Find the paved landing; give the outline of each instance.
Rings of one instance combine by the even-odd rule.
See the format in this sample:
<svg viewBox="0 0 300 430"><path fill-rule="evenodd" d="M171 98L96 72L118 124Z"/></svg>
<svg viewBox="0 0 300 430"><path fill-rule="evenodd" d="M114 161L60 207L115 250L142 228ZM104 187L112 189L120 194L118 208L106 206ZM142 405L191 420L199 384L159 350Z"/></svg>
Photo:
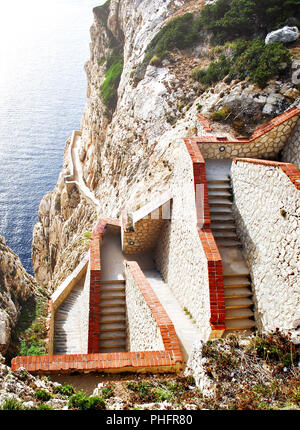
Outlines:
<svg viewBox="0 0 300 430"><path fill-rule="evenodd" d="M155 270L146 270L144 273L147 279L174 325L176 333L178 337L184 358L186 361L192 350L193 344L197 339L201 339L200 331L199 330L185 313L167 283L164 282L159 272Z"/></svg>

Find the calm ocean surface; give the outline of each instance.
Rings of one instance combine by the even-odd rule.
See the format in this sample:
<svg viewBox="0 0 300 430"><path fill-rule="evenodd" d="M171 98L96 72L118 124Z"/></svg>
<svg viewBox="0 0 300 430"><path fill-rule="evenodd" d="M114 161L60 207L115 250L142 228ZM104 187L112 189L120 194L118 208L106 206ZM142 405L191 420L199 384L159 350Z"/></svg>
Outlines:
<svg viewBox="0 0 300 430"><path fill-rule="evenodd" d="M0 29L0 235L5 236L7 244L19 255L25 268L32 274L31 257L32 235L33 227L37 220L39 204L43 195L54 188L62 165L64 146L73 129L78 129L86 100L86 76L84 70L84 64L89 58L90 27L93 21L92 8L105 2L101 0L15 0L6 6L1 4Z"/></svg>

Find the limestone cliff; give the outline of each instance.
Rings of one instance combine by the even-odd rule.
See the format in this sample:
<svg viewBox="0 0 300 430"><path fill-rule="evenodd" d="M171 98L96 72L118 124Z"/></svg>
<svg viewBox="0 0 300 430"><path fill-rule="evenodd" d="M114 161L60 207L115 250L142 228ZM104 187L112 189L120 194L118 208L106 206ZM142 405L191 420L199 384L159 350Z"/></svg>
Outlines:
<svg viewBox="0 0 300 430"><path fill-rule="evenodd" d="M12 333L17 323L23 304L35 294L37 286L35 281L24 269L19 258L11 249L6 246L4 237L0 236L0 353L5 354L7 353L10 347Z"/></svg>
<svg viewBox="0 0 300 430"><path fill-rule="evenodd" d="M90 60L85 64L88 79L87 102L83 115L81 128L82 136L79 153L83 171L83 178L86 184L99 200L99 214L117 218L124 207L134 210L168 188L173 180L174 164L179 161L182 138L206 132L197 119L197 112L208 113L225 104L233 104L235 109L249 116L257 115L257 123L263 122L269 115L273 116L281 112L294 102L299 93L289 81L272 80L263 90L246 80L228 82L224 80L213 86L205 89L200 83L192 79L191 73L195 66L207 66L211 55L208 35L204 34L200 42L188 49L175 52L158 67L149 65L139 79L135 79L148 45L161 28L170 20L187 12L198 14L206 1L154 0L150 2L143 0L111 0L103 6L94 10L94 22L91 28ZM34 229L33 252L33 266L37 281L44 283L51 281L54 288L72 271L88 248L89 241L83 234L92 229L97 219L96 208L86 200L75 185L64 183L64 176L70 173L69 140L66 145L63 168L54 191L43 198L39 211L39 222ZM109 111L99 95L101 85L105 79L107 58L116 55L123 58L123 69L118 90L117 104L114 111ZM224 124L218 124L214 134L230 135L235 131ZM184 194L184 183L178 193Z"/></svg>

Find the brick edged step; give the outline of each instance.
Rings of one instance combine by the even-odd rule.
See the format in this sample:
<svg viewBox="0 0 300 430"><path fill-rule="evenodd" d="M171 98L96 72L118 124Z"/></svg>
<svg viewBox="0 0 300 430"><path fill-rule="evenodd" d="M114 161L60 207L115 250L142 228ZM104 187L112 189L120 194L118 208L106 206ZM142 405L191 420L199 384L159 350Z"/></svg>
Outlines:
<svg viewBox="0 0 300 430"><path fill-rule="evenodd" d="M121 331L107 332L101 332L99 337L102 344L102 341L110 340L114 340L119 339L126 340L126 331L125 329Z"/></svg>
<svg viewBox="0 0 300 430"><path fill-rule="evenodd" d="M252 285L251 284L247 276L228 276L224 275L223 278L224 284L224 288L234 288L245 287L249 287Z"/></svg>
<svg viewBox="0 0 300 430"><path fill-rule="evenodd" d="M243 308L239 309L228 309L226 312L226 320L243 319L247 319L253 317L254 315L253 311L249 308ZM227 326L227 321L226 324Z"/></svg>
<svg viewBox="0 0 300 430"><path fill-rule="evenodd" d="M126 340L124 339L110 339L108 340L102 340L100 344L100 349L102 350L104 349L109 350L113 348L124 348L125 351L126 345Z"/></svg>
<svg viewBox="0 0 300 430"><path fill-rule="evenodd" d="M254 320L244 319L240 319L238 320L231 320L226 322L226 330L245 330L250 329L255 327L255 325L256 325Z"/></svg>
<svg viewBox="0 0 300 430"><path fill-rule="evenodd" d="M125 298L114 298L109 298L101 296L101 303L100 307L103 308L108 308L108 307L112 308L121 307L125 306Z"/></svg>
<svg viewBox="0 0 300 430"><path fill-rule="evenodd" d="M252 295L251 289L238 287L232 288L228 287L226 288L225 289L225 294L224 292L225 298L225 299L234 298L238 298L251 297Z"/></svg>
<svg viewBox="0 0 300 430"><path fill-rule="evenodd" d="M232 298L228 299L225 299L225 308L228 309L232 309L245 308L249 307L254 304L253 303L249 298Z"/></svg>

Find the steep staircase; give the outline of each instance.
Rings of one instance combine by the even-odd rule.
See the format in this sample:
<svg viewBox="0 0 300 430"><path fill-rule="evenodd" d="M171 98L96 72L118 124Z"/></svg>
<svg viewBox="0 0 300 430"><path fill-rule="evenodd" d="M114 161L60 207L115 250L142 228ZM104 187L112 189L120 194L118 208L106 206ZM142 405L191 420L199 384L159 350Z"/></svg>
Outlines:
<svg viewBox="0 0 300 430"><path fill-rule="evenodd" d="M233 199L231 191L230 175L231 160L206 160L207 186L211 220L211 228L217 245L222 258L225 296L226 320L226 331L243 330L248 330L255 327L251 286L249 271L244 259L242 252L242 245L237 236L235 223L232 209Z"/></svg>
<svg viewBox="0 0 300 430"><path fill-rule="evenodd" d="M100 304L100 351L101 353L114 352L126 352L126 322L125 287L125 281L119 280L101 281L100 295L101 299Z"/></svg>

